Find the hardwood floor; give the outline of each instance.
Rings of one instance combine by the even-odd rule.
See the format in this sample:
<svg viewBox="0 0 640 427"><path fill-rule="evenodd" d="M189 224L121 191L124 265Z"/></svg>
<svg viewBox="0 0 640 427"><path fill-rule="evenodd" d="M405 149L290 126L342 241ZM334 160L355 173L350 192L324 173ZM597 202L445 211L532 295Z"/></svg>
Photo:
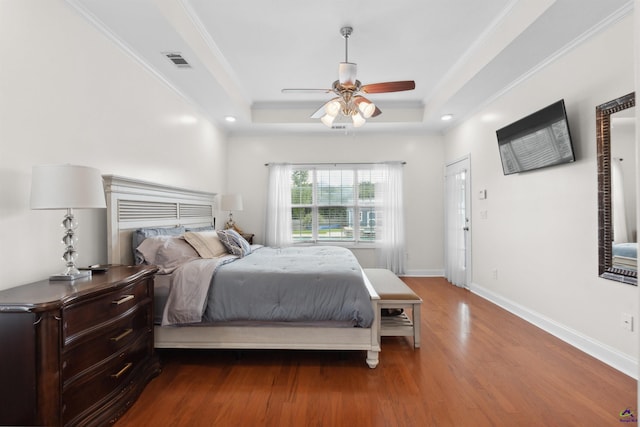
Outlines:
<svg viewBox="0 0 640 427"><path fill-rule="evenodd" d="M117 427L146 425L163 426L579 426L616 426L629 419L621 417L620 412L630 407L636 417L636 381L475 295L451 285L441 278L404 278L405 282L422 297L422 348L414 351L409 337L383 337L379 367L368 369L363 352L182 350L159 351L164 371L149 384L139 399L117 423Z"/></svg>

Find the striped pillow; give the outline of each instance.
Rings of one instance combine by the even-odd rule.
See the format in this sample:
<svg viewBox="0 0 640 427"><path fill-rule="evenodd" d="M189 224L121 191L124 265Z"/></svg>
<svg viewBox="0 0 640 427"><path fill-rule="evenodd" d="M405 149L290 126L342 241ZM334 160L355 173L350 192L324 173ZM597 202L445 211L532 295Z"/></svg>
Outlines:
<svg viewBox="0 0 640 427"><path fill-rule="evenodd" d="M218 230L217 233L220 240L227 249L231 254L236 255L242 258L243 257L251 253L251 245L238 233L234 230L230 229L224 230Z"/></svg>

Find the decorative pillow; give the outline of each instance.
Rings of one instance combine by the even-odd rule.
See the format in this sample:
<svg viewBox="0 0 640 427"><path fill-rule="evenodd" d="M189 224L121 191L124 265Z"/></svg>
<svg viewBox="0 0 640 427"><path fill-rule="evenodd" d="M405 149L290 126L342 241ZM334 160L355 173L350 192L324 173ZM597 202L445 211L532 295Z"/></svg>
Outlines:
<svg viewBox="0 0 640 427"><path fill-rule="evenodd" d="M137 256L136 250L143 241L147 238L155 236L180 236L185 232L185 228L182 226L175 227L162 227L142 228L135 231L132 235L132 247L134 251L134 256L136 264L140 264L143 260Z"/></svg>
<svg viewBox="0 0 640 427"><path fill-rule="evenodd" d="M220 240L216 232L217 231L204 231L200 232L187 232L184 234L184 238L197 252L202 258L215 258L227 254L227 249Z"/></svg>
<svg viewBox="0 0 640 427"><path fill-rule="evenodd" d="M230 228L225 230L220 230L217 232L220 240L230 253L234 255L238 255L241 258L251 253L251 246L240 234Z"/></svg>
<svg viewBox="0 0 640 427"><path fill-rule="evenodd" d="M160 274L167 274L172 272L181 265L191 260L200 258L195 249L181 236L160 235L146 238L136 249L137 254L143 259L145 263L158 266Z"/></svg>

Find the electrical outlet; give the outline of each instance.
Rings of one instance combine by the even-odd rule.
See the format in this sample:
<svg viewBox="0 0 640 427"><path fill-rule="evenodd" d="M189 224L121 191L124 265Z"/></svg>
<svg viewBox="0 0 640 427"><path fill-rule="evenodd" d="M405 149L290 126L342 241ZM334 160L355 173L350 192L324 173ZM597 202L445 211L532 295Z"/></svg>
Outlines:
<svg viewBox="0 0 640 427"><path fill-rule="evenodd" d="M492 273L492 278L495 280L499 279L498 278L498 271L497 269L493 269L491 273Z"/></svg>
<svg viewBox="0 0 640 427"><path fill-rule="evenodd" d="M622 327L627 330L631 332L634 330L634 319L633 315L626 313L622 313Z"/></svg>

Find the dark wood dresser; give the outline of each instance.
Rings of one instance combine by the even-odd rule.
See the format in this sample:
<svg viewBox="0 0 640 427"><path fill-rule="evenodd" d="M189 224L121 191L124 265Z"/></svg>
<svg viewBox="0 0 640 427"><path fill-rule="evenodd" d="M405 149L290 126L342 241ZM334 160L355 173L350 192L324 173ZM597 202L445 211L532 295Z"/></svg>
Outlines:
<svg viewBox="0 0 640 427"><path fill-rule="evenodd" d="M146 266L112 266L107 272L94 273L92 277L68 282L46 280L0 291L0 425L103 425L113 423L131 406L148 382L160 372L160 364L154 352L153 327L153 275L158 268Z"/></svg>

